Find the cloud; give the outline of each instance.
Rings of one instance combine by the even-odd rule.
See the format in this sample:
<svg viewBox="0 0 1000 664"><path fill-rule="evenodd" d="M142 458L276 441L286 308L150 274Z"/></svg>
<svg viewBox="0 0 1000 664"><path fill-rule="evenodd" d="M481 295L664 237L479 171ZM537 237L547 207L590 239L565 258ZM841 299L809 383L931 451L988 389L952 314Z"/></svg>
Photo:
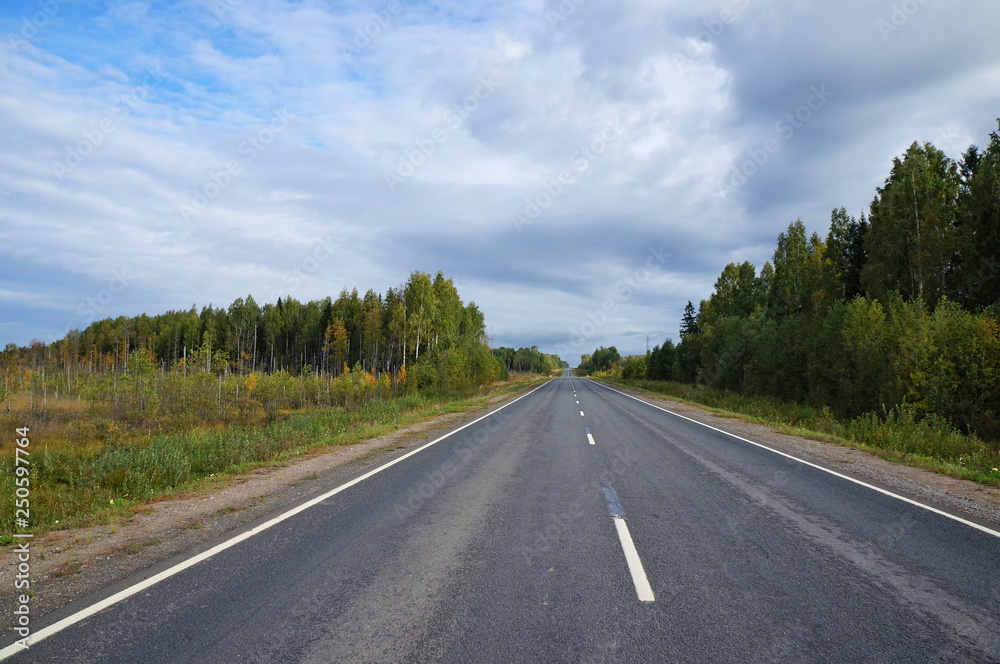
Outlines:
<svg viewBox="0 0 1000 664"><path fill-rule="evenodd" d="M127 270L131 283L99 313L130 314L229 302L250 292L261 303L280 292L304 299L335 295L342 287L383 290L403 282L412 269L442 270L482 307L499 343L556 349L614 293L616 283L640 266L649 247L664 247L671 258L585 341L635 353L675 332L685 301L706 298L726 261L769 259L776 235L798 216L822 233L834 206L858 212L866 206L892 161L912 140L932 140L954 157L993 129L1000 78L1000 49L990 33L1000 16L994 2L968 2L962 11L928 0L893 25L893 3L740 0L694 1L425 3L219 0L207 3L64 3L42 24L24 32L33 12L6 6L0 15L0 124L7 129L0 165L0 255L22 275L0 279L7 318L0 332L17 343L59 332L87 298L106 290L112 270ZM823 86L832 94L786 137L777 126ZM740 186L720 197L719 190L775 136L781 142ZM540 214L519 229L513 221L533 204ZM879 20L899 28L886 34Z"/></svg>

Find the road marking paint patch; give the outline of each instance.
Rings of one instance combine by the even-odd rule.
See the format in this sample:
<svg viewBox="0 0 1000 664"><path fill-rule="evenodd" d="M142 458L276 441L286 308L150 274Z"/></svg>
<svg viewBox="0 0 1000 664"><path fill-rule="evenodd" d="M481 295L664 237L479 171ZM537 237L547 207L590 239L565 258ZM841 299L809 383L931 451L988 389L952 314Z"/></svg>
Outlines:
<svg viewBox="0 0 1000 664"><path fill-rule="evenodd" d="M642 602L655 602L655 596L653 592L624 517L624 511L616 492L613 487L605 486L603 490L609 511L614 521L619 540L622 547L638 598Z"/></svg>
<svg viewBox="0 0 1000 664"><path fill-rule="evenodd" d="M589 428L590 427L586 428L586 434L590 445L594 445L596 444L594 439Z"/></svg>

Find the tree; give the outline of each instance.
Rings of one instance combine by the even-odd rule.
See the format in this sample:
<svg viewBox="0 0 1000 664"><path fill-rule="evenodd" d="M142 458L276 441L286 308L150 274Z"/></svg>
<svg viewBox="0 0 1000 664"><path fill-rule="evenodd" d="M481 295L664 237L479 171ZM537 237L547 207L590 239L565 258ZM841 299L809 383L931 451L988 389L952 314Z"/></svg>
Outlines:
<svg viewBox="0 0 1000 664"><path fill-rule="evenodd" d="M932 310L939 300L955 292L957 236L957 203L960 181L956 164L930 143L921 146L914 142L901 159L894 157L892 170L883 187L879 188L871 206L868 231L864 240L868 261L862 271L862 286L870 293L884 302L894 290L908 300L918 300Z"/></svg>
<svg viewBox="0 0 1000 664"><path fill-rule="evenodd" d="M332 362L334 375L340 375L343 367L347 362L348 356L348 335L343 320L338 317L328 329L326 335L327 351Z"/></svg>
<svg viewBox="0 0 1000 664"><path fill-rule="evenodd" d="M689 335L696 335L699 330L698 322L694 307L689 299L685 307L680 330L680 336L682 340Z"/></svg>
<svg viewBox="0 0 1000 664"><path fill-rule="evenodd" d="M646 377L651 380L674 380L675 347L671 339L667 338L662 345L655 346L649 356L647 364L647 370Z"/></svg>
<svg viewBox="0 0 1000 664"><path fill-rule="evenodd" d="M739 264L729 263L715 283L715 291L707 302L703 303L698 319L701 324L710 325L716 320L727 317L748 317L756 311L763 309L766 304L766 295L765 286L757 276L755 266L747 261Z"/></svg>
<svg viewBox="0 0 1000 664"><path fill-rule="evenodd" d="M581 356L581 362L578 368L583 374L588 374L605 371L610 371L621 364L621 357L616 347L612 346L608 348L602 346L595 350L593 354Z"/></svg>
<svg viewBox="0 0 1000 664"><path fill-rule="evenodd" d="M421 343L426 350L426 341L435 313L434 309L433 286L428 273L413 271L404 289L404 298L407 323L404 339L404 356L407 352L407 347L412 348L414 361L419 361Z"/></svg>
<svg viewBox="0 0 1000 664"><path fill-rule="evenodd" d="M863 240L868 230L868 224L863 215L859 221L849 216L844 207L832 211L830 227L826 240L826 254L832 266L834 282L837 296L846 301L864 293L861 281L861 271L867 259Z"/></svg>
<svg viewBox="0 0 1000 664"><path fill-rule="evenodd" d="M959 261L960 274L956 281L956 299L970 309L977 310L1000 302L1000 135L995 131L990 134L989 146L983 152L973 145L964 153L961 165L961 187L958 201L960 230Z"/></svg>
<svg viewBox="0 0 1000 664"><path fill-rule="evenodd" d="M796 220L778 238L777 247L773 256L773 275L768 293L768 309L772 315L777 316L811 312L818 301L830 298L836 289L830 282L830 272L825 263L825 246L816 233L807 238L805 227L801 220Z"/></svg>

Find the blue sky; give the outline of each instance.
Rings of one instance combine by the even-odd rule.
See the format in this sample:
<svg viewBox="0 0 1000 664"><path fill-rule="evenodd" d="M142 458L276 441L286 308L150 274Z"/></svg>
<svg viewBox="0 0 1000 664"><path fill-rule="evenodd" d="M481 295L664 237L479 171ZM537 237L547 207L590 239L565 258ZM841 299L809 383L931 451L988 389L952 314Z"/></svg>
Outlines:
<svg viewBox="0 0 1000 664"><path fill-rule="evenodd" d="M956 159L970 143L984 144L1000 113L1000 5L991 1L846 2L585 0L459 3L202 0L186 2L81 2L42 0L0 6L0 265L0 344L55 339L98 318L225 304L250 293L260 303L288 294L303 300L334 296L344 287L385 291L416 270L443 271L485 311L496 345L537 345L572 362L601 343L635 353L676 334L684 303L705 298L726 262L768 260L778 234L797 218L824 235L831 209L844 205L855 216L866 209L892 162L914 140L932 142Z"/></svg>

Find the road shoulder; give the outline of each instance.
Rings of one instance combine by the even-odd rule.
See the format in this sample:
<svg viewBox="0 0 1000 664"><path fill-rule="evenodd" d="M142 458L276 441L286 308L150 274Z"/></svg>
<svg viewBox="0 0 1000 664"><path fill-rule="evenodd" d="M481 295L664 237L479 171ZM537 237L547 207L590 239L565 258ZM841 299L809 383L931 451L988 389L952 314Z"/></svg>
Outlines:
<svg viewBox="0 0 1000 664"><path fill-rule="evenodd" d="M523 394L524 389L513 393L499 394L465 411L445 414L351 446L334 446L282 465L262 467L240 475L225 477L218 486L206 486L182 497L147 504L123 522L46 533L31 540L32 621L173 557L344 482L486 412ZM0 552L0 606L15 606L14 576L18 562L13 545ZM13 623L7 618L1 627L6 633Z"/></svg>
<svg viewBox="0 0 1000 664"><path fill-rule="evenodd" d="M787 434L766 425L735 415L723 415L695 405L617 385L606 386L697 421L763 444L782 452L893 491L996 529L1000 526L1000 489L889 461L853 447Z"/></svg>

